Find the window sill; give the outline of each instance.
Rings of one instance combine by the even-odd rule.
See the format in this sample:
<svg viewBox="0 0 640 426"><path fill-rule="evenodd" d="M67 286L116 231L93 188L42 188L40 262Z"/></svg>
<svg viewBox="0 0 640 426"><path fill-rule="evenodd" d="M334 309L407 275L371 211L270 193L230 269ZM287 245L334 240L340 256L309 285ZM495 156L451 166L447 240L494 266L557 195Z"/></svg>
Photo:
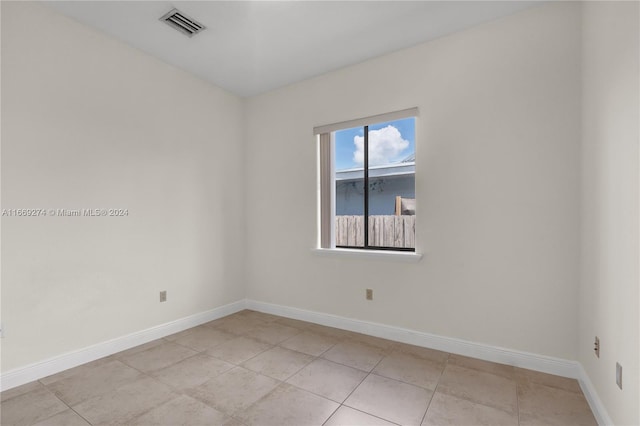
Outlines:
<svg viewBox="0 0 640 426"><path fill-rule="evenodd" d="M422 253L412 252L407 252L372 250L346 249L342 248L324 249L315 248L311 251L317 255L327 257L351 257L356 258L379 259L406 262L417 262L423 257Z"/></svg>

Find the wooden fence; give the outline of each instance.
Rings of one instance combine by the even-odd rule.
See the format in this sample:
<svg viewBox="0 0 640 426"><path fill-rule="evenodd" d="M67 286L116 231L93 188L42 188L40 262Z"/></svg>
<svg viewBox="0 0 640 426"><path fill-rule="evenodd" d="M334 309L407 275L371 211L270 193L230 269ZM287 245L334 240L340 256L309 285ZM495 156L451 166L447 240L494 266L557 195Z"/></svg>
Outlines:
<svg viewBox="0 0 640 426"><path fill-rule="evenodd" d="M415 215L379 215L377 216L369 216L368 226L369 230L369 246L415 248ZM353 216L345 215L343 216L335 216L335 236L336 246L364 246L364 216Z"/></svg>

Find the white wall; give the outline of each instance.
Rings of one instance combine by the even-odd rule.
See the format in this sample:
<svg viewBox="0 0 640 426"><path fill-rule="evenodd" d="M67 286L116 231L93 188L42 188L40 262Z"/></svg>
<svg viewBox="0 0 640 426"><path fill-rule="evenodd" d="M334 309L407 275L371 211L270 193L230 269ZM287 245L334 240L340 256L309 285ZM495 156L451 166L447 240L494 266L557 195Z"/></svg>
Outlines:
<svg viewBox="0 0 640 426"><path fill-rule="evenodd" d="M639 51L639 6L637 2L586 2L583 11L583 56L582 249L580 301L580 343L578 356L615 424L624 425L640 425L640 381L639 250L639 148L639 82L640 74ZM623 365L623 390L617 389L615 382L615 362ZM596 335L600 338L601 354L599 360L593 353L593 340Z"/></svg>
<svg viewBox="0 0 640 426"><path fill-rule="evenodd" d="M581 361L616 424L640 424L638 402L638 231L638 4L551 3L457 34L376 59L244 101L38 5L2 1L2 208L128 208L126 218L2 218L2 372L234 301L247 296L254 299ZM310 250L316 243L316 155L312 127L415 106L420 108L417 145L418 249L426 255L418 264L363 259L315 257ZM625 390L614 387L615 361L624 365ZM594 358L590 344L597 333L602 341L601 359ZM375 301L364 301L364 288L375 289ZM168 290L169 302L158 304L158 290Z"/></svg>
<svg viewBox="0 0 640 426"><path fill-rule="evenodd" d="M247 294L252 299L376 322L552 356L576 359L579 232L580 53L580 4L562 3L537 7L491 23L249 99L247 105ZM407 108L420 107L416 141L417 249L426 255L420 263L410 264L371 260L316 257L310 249L316 245L316 150L312 127ZM374 288L375 301L365 302L365 288Z"/></svg>
<svg viewBox="0 0 640 426"><path fill-rule="evenodd" d="M84 218L72 217L2 218L2 324L6 331L2 343L2 372L242 299L244 295L241 251L244 245L242 100L35 3L2 2L2 208L128 208L129 217ZM158 291L168 290L168 302L159 304Z"/></svg>

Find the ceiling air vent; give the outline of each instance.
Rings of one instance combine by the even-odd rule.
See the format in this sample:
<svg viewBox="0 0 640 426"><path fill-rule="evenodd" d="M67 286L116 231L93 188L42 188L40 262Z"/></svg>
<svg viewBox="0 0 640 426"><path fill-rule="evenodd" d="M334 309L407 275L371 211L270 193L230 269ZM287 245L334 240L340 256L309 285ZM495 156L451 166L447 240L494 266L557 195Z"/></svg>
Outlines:
<svg viewBox="0 0 640 426"><path fill-rule="evenodd" d="M189 37L191 37L207 28L206 27L176 9L174 9L169 12L160 18L160 20L165 22L165 23L186 35Z"/></svg>

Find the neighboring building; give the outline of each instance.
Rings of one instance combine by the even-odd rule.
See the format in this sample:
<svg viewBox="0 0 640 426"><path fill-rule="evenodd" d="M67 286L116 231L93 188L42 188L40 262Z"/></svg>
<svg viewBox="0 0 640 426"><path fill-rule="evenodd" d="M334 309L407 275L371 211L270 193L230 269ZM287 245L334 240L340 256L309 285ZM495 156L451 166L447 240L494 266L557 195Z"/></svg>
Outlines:
<svg viewBox="0 0 640 426"><path fill-rule="evenodd" d="M415 153L398 163L370 167L369 178L369 215L393 215L395 211L395 205L396 195L405 198L415 198ZM336 215L362 215L364 202L364 176L362 168L335 171L336 189Z"/></svg>

